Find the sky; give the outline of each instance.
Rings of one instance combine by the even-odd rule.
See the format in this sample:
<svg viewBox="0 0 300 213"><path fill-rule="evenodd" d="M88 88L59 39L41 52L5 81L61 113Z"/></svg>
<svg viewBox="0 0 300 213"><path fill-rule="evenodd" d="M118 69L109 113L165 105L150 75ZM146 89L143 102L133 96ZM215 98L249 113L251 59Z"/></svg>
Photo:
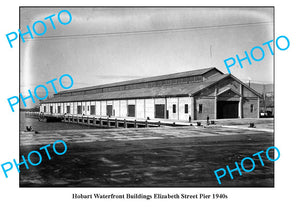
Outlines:
<svg viewBox="0 0 300 213"><path fill-rule="evenodd" d="M272 83L273 77L273 57L266 46L261 45L273 38L273 8L206 8L121 8L30 8L26 7L20 9L20 31L25 33L27 24L32 30L33 23L39 20L43 20L47 27L46 33L41 36L34 35L34 40L27 35L25 42L20 41L20 87L22 94L27 95L29 88L32 92L36 86L40 84L46 85L46 82L65 74L70 74L75 82L72 89L146 77L168 74L210 67L215 67L223 72L228 73L223 60L239 55L242 59L245 55L244 50L250 55L250 50L256 46L263 47L265 54L264 60L257 62L252 60L251 66L247 61L243 62L243 69L237 64L231 68L231 74L245 82ZM58 22L57 15L63 9L68 10L72 16L72 21L67 25L63 25ZM49 20L45 22L44 18L56 13L53 19L56 29L54 30ZM63 12L61 18L63 22L68 22L69 16ZM41 24L36 24L36 30L41 33L44 29ZM63 91L57 80L56 85L58 91ZM42 97L45 92L41 88L38 92ZM54 93L49 84L49 94ZM256 57L259 58L261 53L255 52Z"/></svg>

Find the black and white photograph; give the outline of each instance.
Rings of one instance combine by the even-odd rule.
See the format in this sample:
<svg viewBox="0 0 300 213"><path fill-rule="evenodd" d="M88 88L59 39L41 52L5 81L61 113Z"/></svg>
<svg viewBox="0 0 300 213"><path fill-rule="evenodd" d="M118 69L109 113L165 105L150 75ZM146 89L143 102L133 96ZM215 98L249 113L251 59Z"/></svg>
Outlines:
<svg viewBox="0 0 300 213"><path fill-rule="evenodd" d="M20 187L274 187L274 162L279 151L274 145L274 50L277 44L283 50L285 37L275 39L274 34L274 7L20 7L20 30L25 33L20 36L20 162L25 158L27 163L20 166Z"/></svg>
<svg viewBox="0 0 300 213"><path fill-rule="evenodd" d="M88 0L84 1L54 0L41 2L34 0L4 2L0 8L0 68L2 72L0 88L1 135L0 152L0 192L1 210L5 212L70 212L74 213L91 212L128 212L132 213L175 212L272 212L297 211L298 195L299 130L298 89L300 74L297 70L300 30L298 26L299 8L295 2L258 0L240 2L235 0L187 1Z"/></svg>

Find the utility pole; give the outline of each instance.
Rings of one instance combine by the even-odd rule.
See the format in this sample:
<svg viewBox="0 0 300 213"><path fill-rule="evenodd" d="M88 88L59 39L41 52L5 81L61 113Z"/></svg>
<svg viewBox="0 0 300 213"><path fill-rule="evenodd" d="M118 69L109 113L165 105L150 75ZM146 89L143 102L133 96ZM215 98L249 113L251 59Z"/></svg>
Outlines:
<svg viewBox="0 0 300 213"><path fill-rule="evenodd" d="M263 96L264 110L264 114L266 111L266 91L265 84L263 84Z"/></svg>

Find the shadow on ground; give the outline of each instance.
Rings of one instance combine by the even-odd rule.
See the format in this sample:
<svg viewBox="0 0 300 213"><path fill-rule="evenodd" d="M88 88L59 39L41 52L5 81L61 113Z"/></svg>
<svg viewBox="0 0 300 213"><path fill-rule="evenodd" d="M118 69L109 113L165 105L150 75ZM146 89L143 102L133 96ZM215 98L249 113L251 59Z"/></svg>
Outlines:
<svg viewBox="0 0 300 213"><path fill-rule="evenodd" d="M265 151L268 147L273 146L273 134L267 133L254 133L256 134L226 135L205 137L171 138L144 140L140 139L136 140L127 140L115 141L117 140L98 141L86 143L76 143L68 142L68 148L67 153L61 156L55 155L51 149L49 149L52 159L48 160L47 155L41 151L43 158L42 163L35 167L31 166L27 171L24 165L21 166L20 181L20 187L274 187L274 163L268 161L264 154L261 156L266 166L262 166L258 158L253 157L256 164L254 171L247 173L242 171L243 176L239 176L238 172L233 172L234 179L232 181L229 175L221 179L223 185L219 185L213 171L228 165L234 170L234 161L240 163L244 157L249 157L261 150ZM25 146L20 146L20 151L25 157L31 150L37 150L44 145L27 145ZM37 155L32 155L32 161L37 163L38 159L33 159ZM252 168L248 160L245 168Z"/></svg>

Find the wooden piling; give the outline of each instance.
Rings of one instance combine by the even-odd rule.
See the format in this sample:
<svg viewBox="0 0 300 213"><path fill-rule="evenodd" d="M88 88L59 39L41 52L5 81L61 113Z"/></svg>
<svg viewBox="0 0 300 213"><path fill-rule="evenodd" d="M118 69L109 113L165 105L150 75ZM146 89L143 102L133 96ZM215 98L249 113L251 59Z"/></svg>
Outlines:
<svg viewBox="0 0 300 213"><path fill-rule="evenodd" d="M127 122L125 118L124 121L124 128L127 128Z"/></svg>
<svg viewBox="0 0 300 213"><path fill-rule="evenodd" d="M135 129L137 127L137 123L135 119L134 121L134 127Z"/></svg>

